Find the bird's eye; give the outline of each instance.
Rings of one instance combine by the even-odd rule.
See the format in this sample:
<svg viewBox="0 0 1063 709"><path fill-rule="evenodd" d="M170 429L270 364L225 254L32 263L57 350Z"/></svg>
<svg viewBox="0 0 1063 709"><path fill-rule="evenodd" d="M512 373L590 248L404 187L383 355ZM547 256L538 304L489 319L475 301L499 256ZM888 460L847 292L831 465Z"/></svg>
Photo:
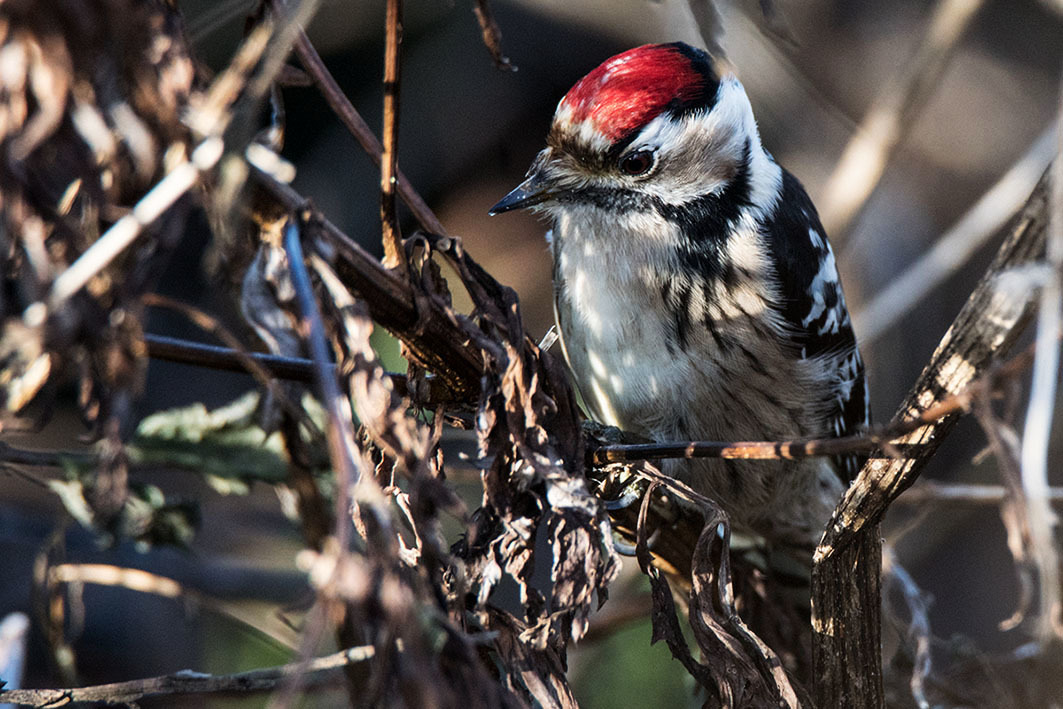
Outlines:
<svg viewBox="0 0 1063 709"><path fill-rule="evenodd" d="M625 174L631 176L638 176L646 174L654 166L654 156L652 152L647 150L640 150L629 154L621 159L619 166L621 171Z"/></svg>

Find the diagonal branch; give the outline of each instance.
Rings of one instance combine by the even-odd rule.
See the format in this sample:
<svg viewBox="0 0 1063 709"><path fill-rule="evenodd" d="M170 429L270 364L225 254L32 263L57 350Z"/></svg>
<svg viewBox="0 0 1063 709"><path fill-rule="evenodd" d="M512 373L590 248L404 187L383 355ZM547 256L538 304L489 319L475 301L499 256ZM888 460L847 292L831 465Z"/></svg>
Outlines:
<svg viewBox="0 0 1063 709"><path fill-rule="evenodd" d="M454 399L472 401L479 394L483 363L481 352L469 343L465 334L436 300L418 296L411 284L386 268L374 257L321 215L314 212L309 228L334 249L335 268L347 286L353 289L367 304L373 319L403 341L407 348L406 355L437 375L452 393ZM307 200L289 186L252 167L251 174L257 186L288 211L301 211L307 209Z"/></svg>
<svg viewBox="0 0 1063 709"><path fill-rule="evenodd" d="M871 458L836 509L813 560L813 656L815 668L817 706L884 706L880 649L880 596L881 544L877 527L891 501L912 484L959 416L952 413L935 423L923 426L901 440L912 448L912 455L896 459L880 456ZM1049 178L1046 171L989 268L933 354L930 361L894 418L900 420L918 415L951 394L961 392L1011 346L1029 318L1035 294L1030 282L1016 283L1021 275L1006 272L1042 259L1045 248Z"/></svg>
<svg viewBox="0 0 1063 709"><path fill-rule="evenodd" d="M1015 283L1021 274L1005 274L1009 270L1032 264L1043 257L1046 233L1049 172L1046 172L988 270L941 341L918 380L900 407L895 419L914 418L952 394L961 392L1011 346L1029 319L1035 293L1030 283ZM957 419L958 414L949 414L936 423L918 429L903 440L907 445L920 445L918 457L903 459L873 458L850 488L837 510L817 552L817 560L824 559L841 548L866 525L878 522L891 501L914 482L920 471Z"/></svg>
<svg viewBox="0 0 1063 709"><path fill-rule="evenodd" d="M839 241L864 207L885 171L888 161L932 93L931 89L937 84L962 36L983 4L985 0L938 0L922 41L905 66L884 88L874 101L843 153L827 184L820 211L826 231Z"/></svg>
<svg viewBox="0 0 1063 709"><path fill-rule="evenodd" d="M329 105L344 125L378 167L382 164L384 149L372 130L345 95L304 31L300 30L296 36L294 48L301 62ZM413 214L422 228L433 233L444 234L445 230L442 224L401 171L397 168L394 175L398 194ZM278 0L272 0L275 8L282 3Z"/></svg>

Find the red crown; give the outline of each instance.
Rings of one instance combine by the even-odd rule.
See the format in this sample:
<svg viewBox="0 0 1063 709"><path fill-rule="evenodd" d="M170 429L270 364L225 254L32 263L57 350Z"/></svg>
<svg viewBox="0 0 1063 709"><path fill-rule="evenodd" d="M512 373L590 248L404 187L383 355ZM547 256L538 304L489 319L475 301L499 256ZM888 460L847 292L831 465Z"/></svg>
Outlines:
<svg viewBox="0 0 1063 709"><path fill-rule="evenodd" d="M590 119L599 133L614 142L641 128L672 104L676 106L705 101L707 56L697 50L682 44L659 44L639 46L610 58L582 78L563 98L559 108L571 110L572 124L578 124Z"/></svg>

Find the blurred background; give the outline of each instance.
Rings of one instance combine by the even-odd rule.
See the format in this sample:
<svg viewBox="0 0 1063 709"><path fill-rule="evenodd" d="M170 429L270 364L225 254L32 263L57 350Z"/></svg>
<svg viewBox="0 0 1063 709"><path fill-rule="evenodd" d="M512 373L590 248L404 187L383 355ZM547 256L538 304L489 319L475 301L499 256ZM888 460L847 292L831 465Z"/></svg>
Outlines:
<svg viewBox="0 0 1063 709"><path fill-rule="evenodd" d="M1022 204L1056 145L1046 133L1058 114L1063 53L1063 7L1048 0L948 1L790 0L774 3L785 20L765 21L758 2L718 3L724 29L720 42L750 95L766 147L803 182L822 212L860 178L845 174L832 180L844 152L867 113L898 91L934 20L950 8L961 17L955 45L933 80L914 90L880 182L863 208L851 216L826 218L870 376L874 419L888 421L999 245L1001 230L993 224ZM543 142L556 102L578 78L617 51L644 43L680 40L703 45L688 3L676 0L533 0L493 2L504 51L519 71L499 71L483 45L470 0L406 2L399 164L448 229L490 273L519 292L527 328L538 338L552 324L550 265L541 223L524 213L488 218L487 209L517 184ZM68 560L150 569L218 600L218 604L190 605L124 589L85 586L82 626L74 646L83 683L115 681L188 669L223 673L284 662L296 634L278 615L307 601L309 592L293 561L302 543L275 490L260 484L245 498L212 492L188 474L160 471L149 480L168 492L203 500L201 528L189 551L106 548L71 524L54 494L18 476L0 476L0 615L17 609L30 613L34 556L60 539ZM1010 651L1029 640L1023 630L997 629L1015 610L1019 592L997 507L957 504L907 505L900 499L885 530L903 564L932 599L930 629L940 639L964 634L984 651ZM284 154L298 167L294 185L344 231L379 251L378 172L312 87L284 90L288 121ZM630 563L600 621L617 632L595 634L570 655L577 697L585 707L693 705L688 679L663 646L651 648L648 618L620 624L610 610L638 608L645 587ZM384 2L325 0L308 33L360 113L379 131L382 98ZM141 414L203 400L208 406L225 403L252 386L250 379L153 361ZM230 59L254 2L178 0L201 61L217 69ZM997 483L994 458L975 459L986 439L971 420L963 421L924 474L940 481ZM201 269L200 254L208 239L205 222L171 266L165 290L231 319L235 310ZM938 280L924 272L901 279L1007 173L1012 177L959 235L985 234L981 243L944 249L959 262ZM26 686L52 686L44 640L31 630ZM59 409L46 430L54 446L74 446L82 430L74 414ZM203 339L179 318L156 315L151 330ZM394 344L380 341L390 368L402 369ZM313 702L327 707L342 697L323 695ZM453 445L471 451L469 440L457 437ZM245 699L233 704L256 706L265 699ZM1058 434L1051 461L1060 461Z"/></svg>

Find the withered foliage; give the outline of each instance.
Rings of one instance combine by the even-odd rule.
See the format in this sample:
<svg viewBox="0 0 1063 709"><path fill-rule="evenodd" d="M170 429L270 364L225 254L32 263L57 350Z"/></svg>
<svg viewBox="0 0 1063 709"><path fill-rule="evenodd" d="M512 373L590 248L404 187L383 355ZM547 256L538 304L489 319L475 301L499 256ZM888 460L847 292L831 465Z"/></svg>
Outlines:
<svg viewBox="0 0 1063 709"><path fill-rule="evenodd" d="M442 312L447 321L434 327L482 358L481 378L455 412L429 405L433 423L418 421L409 394L434 392L420 367L410 369L410 392L395 392L369 344L374 306L355 297L333 268L347 244L329 244L329 232L269 192L266 176L248 204L226 218L249 226L235 227L221 246L234 251L225 263L240 263L239 298L249 323L275 354L300 355L305 351L306 314L299 311L288 258L278 235L286 223L300 222L308 255L301 267L312 273L319 312L331 342L349 417L326 426L335 451L335 429L354 473L347 490L331 491L314 470L326 437L299 409L302 385L271 386L262 421L285 434L290 480L310 548L309 573L345 644L372 644L376 653L350 673L354 703L418 706L575 705L565 675L567 645L585 634L589 615L618 571L608 520L583 478L583 445L575 402L557 359L539 350L525 335L515 294L494 281L465 254L458 239L422 236L407 242L412 270L397 280L423 317ZM0 11L3 163L3 391L8 425L42 390L63 382L72 364L82 384L82 411L104 443L96 467L78 480L91 513L80 520L112 535L164 541L130 525L125 441L133 427L129 406L141 392L146 362L143 329L144 301L185 229L193 200L186 196L140 230L131 246L97 264L85 287L59 297L54 283L180 161L187 158L196 109L205 97L173 7L161 1L11 2ZM484 481L483 506L471 516L446 480L438 443L444 421L458 416L475 421ZM476 304L472 314L454 312L438 261L449 262ZM466 521L468 535L451 550L438 524L442 512ZM512 577L520 591L520 604L496 601L502 576ZM204 207L216 209L210 189L199 192ZM357 535L345 545L342 531L352 523ZM351 504L332 508L332 497Z"/></svg>
<svg viewBox="0 0 1063 709"><path fill-rule="evenodd" d="M156 543L186 540L192 518L155 491L143 492L128 479L132 404L142 388L147 356L143 327L145 306L166 304L151 293L194 208L206 208L216 227L213 259L228 280L249 328L276 357L312 357L315 385L271 382L261 368L254 372L264 390L255 432L282 436L283 463L307 549L302 559L318 601L302 625L304 656L333 628L342 647L358 649L344 669L352 706L467 707L577 706L566 675L568 648L586 635L590 614L605 601L620 568L615 546L631 545L652 590L653 642L662 640L699 685L706 706L807 706L814 678L806 587L795 604L763 559L731 555L729 522L715 503L645 463L590 466L587 447L620 440L616 432L585 428L560 360L525 333L516 294L481 269L453 235L420 232L405 240L403 265L388 271L268 170L269 147L244 143L251 135L226 136L224 168L212 173L191 156L192 140L221 139L222 129L204 131L201 113L231 110L259 65L269 81L297 72L276 66L289 43L294 44L307 70L349 125L358 123L302 32L264 6L232 66L209 86L190 55L174 5L162 0L11 0L0 4L0 249L4 282L0 295L0 394L6 428L25 423L16 417L33 399L46 414L57 386L74 377L80 385L80 409L99 443L92 467L54 486L78 521L110 536ZM482 499L471 513L450 483L439 440L449 424L476 430ZM46 630L54 653L72 657L64 622L61 587L45 554L37 571L51 616ZM395 386L369 343L374 325L383 325L402 341L409 365L404 388ZM142 217L151 189L192 162L198 171L157 216ZM509 67L486 1L475 5L488 49L500 68ZM130 214L137 218L125 244L98 256L109 230ZM257 688L278 690L281 706L299 689L299 675L286 672ZM450 287L464 288L473 304L466 314L452 306ZM466 530L456 542L443 534L447 516ZM87 273L76 287L63 286L80 267ZM607 512L599 497L629 501ZM201 327L210 318L184 308ZM712 3L691 3L714 16Z"/></svg>
<svg viewBox="0 0 1063 709"><path fill-rule="evenodd" d="M442 253L458 273L475 306L471 318L455 314L455 324L484 352L485 372L476 416L479 456L487 464L482 473L484 496L468 538L455 549L466 568L468 587L463 589L470 622L505 637L500 644L507 665L522 668L518 677L531 697L544 704L552 703L541 691L562 705L573 704L563 674L566 644L583 637L593 601L605 602L608 584L618 572L608 521L582 475L583 448L574 398L556 358L536 347L524 332L515 292L499 284L468 257L457 238L425 238L419 278L430 297L447 300L446 287L430 254ZM513 614L489 603L492 592L504 573L517 582L523 614ZM550 563L550 589L535 588L532 578L537 564ZM527 665L531 661L533 670L548 669L549 675L529 681ZM550 558L543 553L542 535L550 543Z"/></svg>
<svg viewBox="0 0 1063 709"><path fill-rule="evenodd" d="M126 214L184 148L187 132L180 119L193 89L195 75L178 16L165 4L135 0L68 2L60 0L18 0L4 3L0 17L0 147L0 203L3 222L0 234L0 259L4 282L0 300L0 403L9 414L21 410L46 384L62 381L59 373L72 368L79 378L81 412L108 445L96 475L84 481L88 503L102 527L125 526L125 533L151 537L152 519L127 516L127 474L121 442L133 399L140 393L146 364L142 338L143 307L138 297L152 288L185 229L188 204L181 201L151 226L148 234L91 279L86 287L67 300L54 297L53 283L114 221Z"/></svg>

